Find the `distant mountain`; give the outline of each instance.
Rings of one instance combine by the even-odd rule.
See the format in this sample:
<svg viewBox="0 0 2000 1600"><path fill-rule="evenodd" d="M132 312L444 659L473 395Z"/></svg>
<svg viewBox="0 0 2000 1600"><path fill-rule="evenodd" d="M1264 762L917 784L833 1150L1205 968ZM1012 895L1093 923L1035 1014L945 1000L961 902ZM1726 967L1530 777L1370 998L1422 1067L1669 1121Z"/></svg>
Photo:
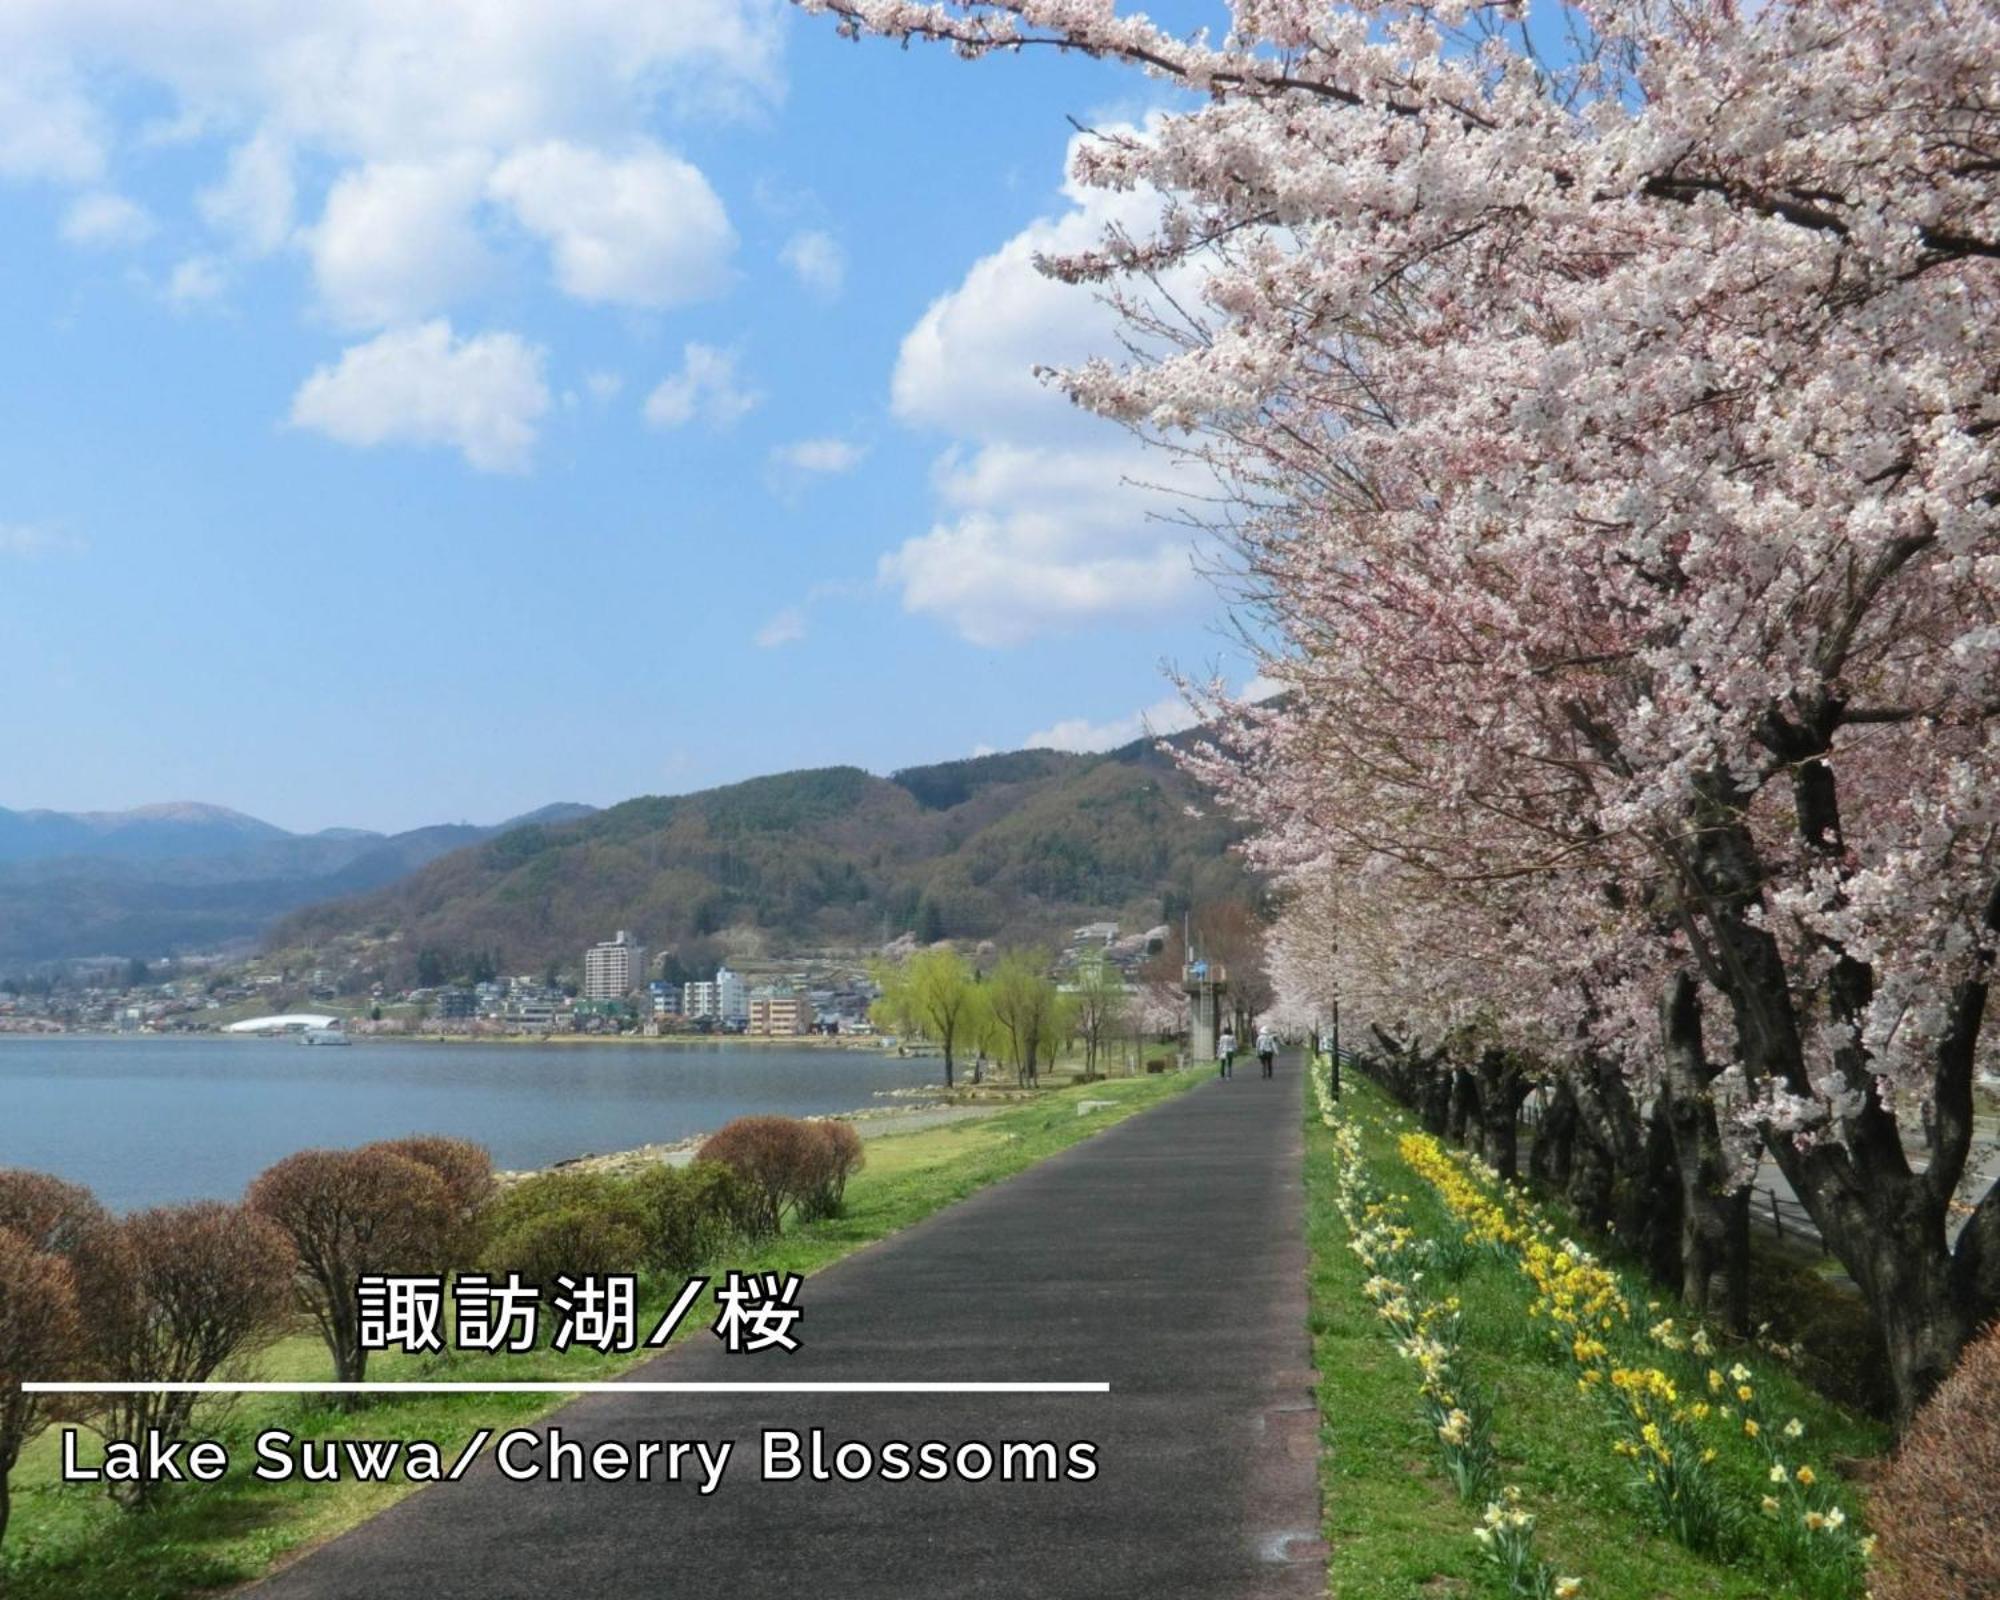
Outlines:
<svg viewBox="0 0 2000 1600"><path fill-rule="evenodd" d="M112 813L0 810L0 971L58 959L104 955L150 957L255 940L282 914L319 900L364 892L400 878L446 853L497 835L516 825L545 826L592 814L589 806L559 803L495 826L441 825L390 835L345 827L300 835L220 806L181 802Z"/></svg>
<svg viewBox="0 0 2000 1600"><path fill-rule="evenodd" d="M885 779L848 767L792 772L686 796L638 798L577 820L521 827L453 852L372 893L300 910L273 929L271 949L377 946L384 968L404 976L421 948L461 961L490 951L505 970L529 971L553 959L573 964L582 949L622 926L658 948L703 939L737 926L761 930L774 949L878 944L907 930L922 938L1052 938L1086 921L1117 917L1135 930L1172 918L1186 904L1255 892L1256 884L1230 846L1240 834L1149 741L1103 755L1024 751L901 771Z"/></svg>
<svg viewBox="0 0 2000 1600"><path fill-rule="evenodd" d="M0 807L0 862L44 860L75 856L130 860L157 860L226 854L255 843L292 837L280 828L224 807L187 802L139 807L129 811L68 813L48 810L10 811Z"/></svg>

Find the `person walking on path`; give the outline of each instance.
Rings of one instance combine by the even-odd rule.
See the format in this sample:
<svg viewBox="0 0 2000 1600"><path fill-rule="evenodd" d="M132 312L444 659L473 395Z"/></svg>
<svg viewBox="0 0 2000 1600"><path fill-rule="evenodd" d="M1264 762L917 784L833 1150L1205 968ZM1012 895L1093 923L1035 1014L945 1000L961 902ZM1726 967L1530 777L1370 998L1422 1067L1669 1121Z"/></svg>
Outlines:
<svg viewBox="0 0 2000 1600"><path fill-rule="evenodd" d="M1270 1078L1274 1077L1274 1065L1277 1048L1277 1040L1270 1026L1266 1025L1258 1031L1255 1047L1263 1078Z"/></svg>
<svg viewBox="0 0 2000 1600"><path fill-rule="evenodd" d="M1233 1057L1237 1047L1236 1039L1232 1029L1225 1028L1220 1036L1218 1044L1219 1076L1225 1078L1233 1077Z"/></svg>

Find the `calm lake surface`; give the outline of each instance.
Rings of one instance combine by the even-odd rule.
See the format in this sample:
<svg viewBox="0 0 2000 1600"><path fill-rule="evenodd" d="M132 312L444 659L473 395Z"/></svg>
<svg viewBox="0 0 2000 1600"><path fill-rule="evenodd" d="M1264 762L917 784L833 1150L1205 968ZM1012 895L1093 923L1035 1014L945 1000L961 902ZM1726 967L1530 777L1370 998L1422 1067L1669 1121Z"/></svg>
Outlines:
<svg viewBox="0 0 2000 1600"><path fill-rule="evenodd" d="M87 1185L114 1210L198 1198L234 1199L264 1166L303 1147L348 1145L416 1132L444 1133L485 1143L501 1169L539 1167L570 1157L677 1140L748 1114L808 1115L865 1108L878 1092L938 1082L939 1062L864 1051L725 1045L656 1046L357 1043L347 1048L312 1048L287 1040L55 1038L0 1038L0 1165L40 1169Z"/></svg>

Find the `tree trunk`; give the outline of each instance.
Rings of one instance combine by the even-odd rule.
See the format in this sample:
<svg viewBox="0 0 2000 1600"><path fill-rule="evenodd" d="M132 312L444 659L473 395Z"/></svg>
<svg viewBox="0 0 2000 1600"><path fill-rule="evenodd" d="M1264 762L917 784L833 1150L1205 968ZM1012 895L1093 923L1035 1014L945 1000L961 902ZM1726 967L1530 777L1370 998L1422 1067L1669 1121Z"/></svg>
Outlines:
<svg viewBox="0 0 2000 1600"><path fill-rule="evenodd" d="M1482 1052L1474 1075L1480 1156L1504 1181L1513 1182L1518 1176L1518 1137L1520 1108L1530 1088L1517 1058L1510 1052L1491 1047Z"/></svg>
<svg viewBox="0 0 2000 1600"><path fill-rule="evenodd" d="M1788 1138L1773 1144L1773 1152L1828 1245L1856 1280L1882 1334L1895 1395L1898 1427L1906 1427L1920 1405L1953 1368L1963 1345L1995 1308L1963 1293L1946 1242L1946 1209L1920 1173L1901 1179L1875 1172L1865 1183L1857 1180L1853 1153L1833 1145L1817 1145L1801 1153Z"/></svg>
<svg viewBox="0 0 2000 1600"><path fill-rule="evenodd" d="M1478 1126L1477 1106L1478 1085L1472 1074L1461 1068L1451 1067L1449 1071L1444 1136L1448 1141L1463 1146L1467 1141L1468 1128Z"/></svg>
<svg viewBox="0 0 2000 1600"><path fill-rule="evenodd" d="M1748 1335L1748 1187L1733 1182L1715 1115L1711 1085L1716 1072L1707 1061L1703 1044L1698 984L1685 970L1672 978L1661 1004L1662 1066L1661 1104L1673 1142L1679 1189L1679 1274L1681 1299L1699 1315L1713 1311L1712 1284L1717 1273L1724 1275L1723 1303L1729 1308L1731 1332Z"/></svg>
<svg viewBox="0 0 2000 1600"><path fill-rule="evenodd" d="M1578 1119L1574 1093L1565 1072L1557 1077L1545 1110L1536 1128L1530 1147L1530 1177L1533 1182L1558 1193L1567 1187L1573 1165Z"/></svg>

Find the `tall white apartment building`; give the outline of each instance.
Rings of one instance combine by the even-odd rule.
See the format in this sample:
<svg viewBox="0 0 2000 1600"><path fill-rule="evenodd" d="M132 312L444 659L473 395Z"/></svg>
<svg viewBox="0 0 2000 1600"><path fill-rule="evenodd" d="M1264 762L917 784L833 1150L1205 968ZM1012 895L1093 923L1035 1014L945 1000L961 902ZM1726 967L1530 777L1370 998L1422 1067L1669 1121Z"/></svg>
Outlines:
<svg viewBox="0 0 2000 1600"><path fill-rule="evenodd" d="M585 952L583 994L589 1000L613 1000L644 986L648 952L625 930L619 930L613 940L595 945Z"/></svg>
<svg viewBox="0 0 2000 1600"><path fill-rule="evenodd" d="M748 990L742 978L723 966L718 968L715 980L691 982L685 985L683 999L683 1015L690 1021L706 1020L722 1024L746 1022L749 1014Z"/></svg>

